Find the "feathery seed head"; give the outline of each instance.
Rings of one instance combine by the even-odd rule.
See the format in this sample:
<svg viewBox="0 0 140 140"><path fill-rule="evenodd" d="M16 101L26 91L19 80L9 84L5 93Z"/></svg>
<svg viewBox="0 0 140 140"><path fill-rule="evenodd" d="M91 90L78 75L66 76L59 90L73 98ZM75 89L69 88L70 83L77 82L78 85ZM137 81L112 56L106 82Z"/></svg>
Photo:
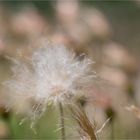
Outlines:
<svg viewBox="0 0 140 140"><path fill-rule="evenodd" d="M52 45L51 43L46 42L46 46L37 49L29 60L28 63L16 61L16 62L12 69L13 73L13 78L5 83L16 100L20 97L22 97L22 101L23 100L27 101L32 99L33 100L37 103L37 106L33 110L33 114L38 114L38 108L42 113L45 111L47 104L52 103L56 104L59 102L64 103L68 103L68 102L71 98L72 97L77 96L81 91L85 91L88 86L92 83L95 76L95 73L92 68L92 61L86 57L80 60L80 57L76 57L75 53L71 50L63 46Z"/></svg>

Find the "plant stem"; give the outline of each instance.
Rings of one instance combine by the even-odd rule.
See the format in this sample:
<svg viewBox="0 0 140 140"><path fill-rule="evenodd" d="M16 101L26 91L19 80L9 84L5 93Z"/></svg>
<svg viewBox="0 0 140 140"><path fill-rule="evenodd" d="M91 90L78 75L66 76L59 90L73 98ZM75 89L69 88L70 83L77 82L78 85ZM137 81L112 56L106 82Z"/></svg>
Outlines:
<svg viewBox="0 0 140 140"><path fill-rule="evenodd" d="M65 135L65 126L64 128L65 124L64 119L64 114L63 107L61 103L59 103L59 107L60 115L60 122L61 132L61 136L62 140L66 140Z"/></svg>

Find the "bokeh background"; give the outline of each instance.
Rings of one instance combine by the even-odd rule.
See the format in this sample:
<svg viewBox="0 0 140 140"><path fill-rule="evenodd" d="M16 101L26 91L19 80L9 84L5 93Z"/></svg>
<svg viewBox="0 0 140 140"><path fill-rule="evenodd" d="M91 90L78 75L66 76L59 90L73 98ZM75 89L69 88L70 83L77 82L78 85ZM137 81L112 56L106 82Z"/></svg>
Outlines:
<svg viewBox="0 0 140 140"><path fill-rule="evenodd" d="M83 52L96 62L93 69L98 73L98 78L96 83L87 94L94 98L86 103L84 107L88 114L90 119L95 121L97 131L109 117L111 119L106 125L99 135L99 139L140 139L140 89L140 39L140 0L135 0L117 1L113 0L107 1L66 0L44 1L34 1L0 1L0 138L17 139L48 139L50 140L59 139L59 131L57 131L58 116L52 107L49 108L44 116L35 124L36 134L30 128L30 122L27 121L20 125L26 111L31 106L27 103L17 100L17 106L7 111L5 106L10 99L6 97L6 93L2 83L8 79L11 75L11 63L8 57L24 60L25 57L29 57L34 49L41 46L41 42L45 39L47 39L55 44L63 44L68 47L73 48L77 55ZM78 139L70 128L76 124L67 122L67 139ZM15 108L18 108L18 104L22 104L18 116Z"/></svg>

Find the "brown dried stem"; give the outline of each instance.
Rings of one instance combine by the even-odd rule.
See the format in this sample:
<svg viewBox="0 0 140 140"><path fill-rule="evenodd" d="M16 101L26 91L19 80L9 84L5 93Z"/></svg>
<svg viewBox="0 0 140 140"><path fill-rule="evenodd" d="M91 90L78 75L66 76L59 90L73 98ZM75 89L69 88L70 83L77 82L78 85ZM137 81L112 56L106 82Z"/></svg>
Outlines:
<svg viewBox="0 0 140 140"><path fill-rule="evenodd" d="M74 118L78 123L81 129L85 135L85 136L87 140L97 140L95 133L94 125L91 123L87 116L85 112L82 108L78 107L77 107L73 106L75 107L70 107L71 110Z"/></svg>

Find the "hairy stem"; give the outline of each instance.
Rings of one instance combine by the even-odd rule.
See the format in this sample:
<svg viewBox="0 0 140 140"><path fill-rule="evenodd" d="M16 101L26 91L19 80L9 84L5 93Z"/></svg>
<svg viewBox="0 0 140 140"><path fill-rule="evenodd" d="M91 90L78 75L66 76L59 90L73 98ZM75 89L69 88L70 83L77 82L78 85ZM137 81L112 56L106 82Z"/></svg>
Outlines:
<svg viewBox="0 0 140 140"><path fill-rule="evenodd" d="M60 115L60 122L61 132L61 136L62 140L66 140L65 135L65 126L64 128L65 124L64 119L64 114L63 107L61 103L59 103L59 107Z"/></svg>

